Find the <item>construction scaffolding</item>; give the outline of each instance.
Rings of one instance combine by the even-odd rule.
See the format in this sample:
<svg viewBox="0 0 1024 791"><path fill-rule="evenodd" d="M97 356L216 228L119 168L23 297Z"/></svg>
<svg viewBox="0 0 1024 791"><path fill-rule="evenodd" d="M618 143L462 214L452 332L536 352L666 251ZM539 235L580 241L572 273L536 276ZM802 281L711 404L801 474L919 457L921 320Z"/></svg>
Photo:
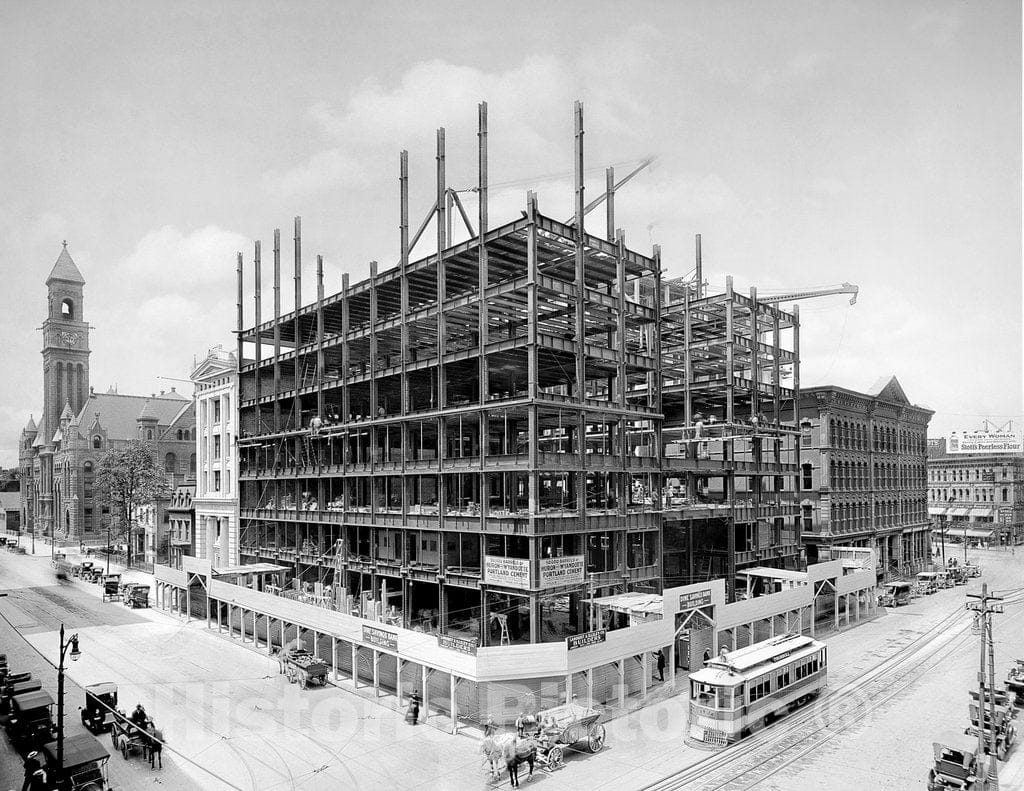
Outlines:
<svg viewBox="0 0 1024 791"><path fill-rule="evenodd" d="M479 199L475 230L462 202L446 183L444 129L438 131L436 201L410 241L407 153L400 155L400 261L386 271L371 262L369 278L325 296L322 259L317 258L316 302L302 306L300 220L294 222L295 311L280 314L281 235L274 231L274 317L263 320L260 242L254 252L255 322L243 327L243 257L238 257L241 551L243 562L271 562L288 567L275 586L290 595L409 628L492 645L557 641L588 630L589 604L595 597L649 591L710 576L727 576L730 598L736 569L748 565L795 565L799 540L792 486L797 469L798 322L796 314L732 292L704 295L699 258L696 282L663 282L660 249L646 255L630 249L613 222L616 181L609 169L605 194L607 239L586 232L584 187L583 109L575 107L575 217L567 224L541 214L536 195L529 192L522 217L492 229L488 217L486 104L479 107ZM433 221L438 251L413 261L410 252ZM471 238L451 244L450 217L456 207Z"/></svg>

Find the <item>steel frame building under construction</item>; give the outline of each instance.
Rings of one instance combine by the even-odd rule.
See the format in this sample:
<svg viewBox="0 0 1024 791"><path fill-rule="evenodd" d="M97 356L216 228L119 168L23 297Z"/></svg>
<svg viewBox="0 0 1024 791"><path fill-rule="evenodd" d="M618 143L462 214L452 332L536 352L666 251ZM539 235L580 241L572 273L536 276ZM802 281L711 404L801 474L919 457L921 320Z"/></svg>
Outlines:
<svg viewBox="0 0 1024 791"><path fill-rule="evenodd" d="M372 262L369 278L325 295L322 259L317 258L316 301L302 306L301 225L295 221L295 311L281 315L281 235L273 237L273 316L263 317L260 243L255 245L255 323L243 327L243 257L238 256L240 561L275 569L260 584L277 593L387 624L484 646L552 642L597 629L630 625L629 607L607 606L618 597L724 576L730 600L738 571L751 566L797 567L799 556L799 509L793 494L799 463L799 316L732 289L711 295L703 283L698 236L696 278L664 280L659 248L646 255L628 248L614 221L615 178L609 169L606 193L607 231L604 237L586 232L582 105L575 106L575 217L567 224L543 215L532 192L521 217L492 229L488 214L486 104L479 108L479 200L475 229L460 199L446 184L444 130L437 132L437 202L410 240L407 153L401 155L400 261L383 272ZM437 252L413 261L411 251L434 219ZM471 237L456 245L450 237L449 214L457 209Z"/></svg>

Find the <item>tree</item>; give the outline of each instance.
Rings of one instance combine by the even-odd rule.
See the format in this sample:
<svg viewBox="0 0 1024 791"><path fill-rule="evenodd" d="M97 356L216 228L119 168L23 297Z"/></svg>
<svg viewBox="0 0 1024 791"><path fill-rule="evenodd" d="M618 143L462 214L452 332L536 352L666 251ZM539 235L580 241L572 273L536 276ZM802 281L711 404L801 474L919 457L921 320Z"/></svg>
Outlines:
<svg viewBox="0 0 1024 791"><path fill-rule="evenodd" d="M139 507L170 497L172 490L165 473L156 463L151 447L145 442L134 440L123 446L109 449L101 458L96 477L96 486L101 502L109 507L112 521L117 525L117 538L125 538L127 545L127 567L131 566L132 540L132 514Z"/></svg>

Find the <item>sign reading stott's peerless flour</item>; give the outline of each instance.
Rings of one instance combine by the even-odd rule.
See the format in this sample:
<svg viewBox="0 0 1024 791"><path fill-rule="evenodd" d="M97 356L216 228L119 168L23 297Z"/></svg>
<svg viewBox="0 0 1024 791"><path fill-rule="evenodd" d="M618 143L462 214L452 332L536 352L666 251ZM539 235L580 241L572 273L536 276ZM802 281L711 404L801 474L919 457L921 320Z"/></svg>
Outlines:
<svg viewBox="0 0 1024 791"><path fill-rule="evenodd" d="M1024 450L1024 440L1019 431L1008 428L966 432L961 433L953 432L947 442L947 454L987 454L1000 453L1021 454Z"/></svg>

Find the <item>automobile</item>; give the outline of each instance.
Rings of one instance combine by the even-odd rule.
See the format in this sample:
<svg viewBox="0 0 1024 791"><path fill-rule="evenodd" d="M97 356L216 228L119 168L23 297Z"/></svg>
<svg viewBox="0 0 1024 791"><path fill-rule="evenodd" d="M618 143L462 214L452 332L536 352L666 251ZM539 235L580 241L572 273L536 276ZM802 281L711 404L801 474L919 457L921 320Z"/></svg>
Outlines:
<svg viewBox="0 0 1024 791"><path fill-rule="evenodd" d="M11 703L11 713L6 722L8 736L16 749L23 753L39 748L55 737L56 732L51 713L54 700L45 690L36 690L15 696Z"/></svg>
<svg viewBox="0 0 1024 791"><path fill-rule="evenodd" d="M107 767L110 756L106 748L91 734L80 734L64 738L63 749L63 766L57 759L57 741L50 741L42 747L43 763L52 787L62 791L105 791L109 790Z"/></svg>
<svg viewBox="0 0 1024 791"><path fill-rule="evenodd" d="M879 606L894 607L910 603L913 586L910 582L900 581L888 583L884 586L884 591L879 597L878 602Z"/></svg>
<svg viewBox="0 0 1024 791"><path fill-rule="evenodd" d="M114 682L102 682L85 687L85 706L81 708L81 719L86 728L94 734L109 731L115 719L118 699L118 688Z"/></svg>

